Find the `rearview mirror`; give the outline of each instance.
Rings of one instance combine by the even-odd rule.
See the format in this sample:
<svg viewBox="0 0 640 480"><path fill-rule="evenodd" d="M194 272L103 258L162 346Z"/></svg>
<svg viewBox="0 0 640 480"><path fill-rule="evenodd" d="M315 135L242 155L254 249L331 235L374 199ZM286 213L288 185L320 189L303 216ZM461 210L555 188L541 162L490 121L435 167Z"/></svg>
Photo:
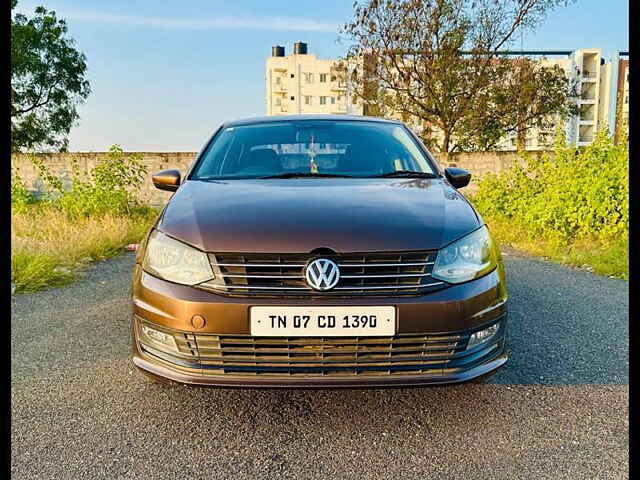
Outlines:
<svg viewBox="0 0 640 480"><path fill-rule="evenodd" d="M463 169L455 167L449 167L445 169L445 176L452 186L458 189L466 186L469 184L471 177L471 173Z"/></svg>
<svg viewBox="0 0 640 480"><path fill-rule="evenodd" d="M180 185L181 179L181 175L179 170L173 169L164 170L157 173L152 176L152 180L155 187L161 190L172 191L176 191Z"/></svg>

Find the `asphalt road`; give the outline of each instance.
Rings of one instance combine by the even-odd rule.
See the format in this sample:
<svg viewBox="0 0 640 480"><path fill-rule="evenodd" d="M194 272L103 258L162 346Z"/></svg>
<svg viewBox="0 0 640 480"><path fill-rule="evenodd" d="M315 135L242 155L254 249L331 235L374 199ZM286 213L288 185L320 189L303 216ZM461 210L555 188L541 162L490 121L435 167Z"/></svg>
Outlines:
<svg viewBox="0 0 640 480"><path fill-rule="evenodd" d="M91 268L84 280L65 288L14 297L12 319L12 479L90 479L319 478L382 479L420 478L550 478L587 479L628 478L628 283L507 252L506 260L510 295L510 363L486 384L408 389L339 390L223 390L183 386L165 387L147 382L128 362L129 284L133 255L129 253Z"/></svg>

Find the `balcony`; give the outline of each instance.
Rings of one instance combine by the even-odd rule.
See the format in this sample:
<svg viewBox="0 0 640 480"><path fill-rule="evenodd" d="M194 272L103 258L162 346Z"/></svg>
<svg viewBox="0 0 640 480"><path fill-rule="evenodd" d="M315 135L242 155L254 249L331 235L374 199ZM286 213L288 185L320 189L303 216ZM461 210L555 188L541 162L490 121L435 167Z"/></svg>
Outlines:
<svg viewBox="0 0 640 480"><path fill-rule="evenodd" d="M595 107L594 103L589 105L584 105L581 110L579 120L582 122L593 122L595 119Z"/></svg>
<svg viewBox="0 0 640 480"><path fill-rule="evenodd" d="M599 55L594 52L592 53L585 53L582 60L582 78L593 79L597 78L597 73L599 66Z"/></svg>
<svg viewBox="0 0 640 480"><path fill-rule="evenodd" d="M594 129L592 125L580 125L579 129L578 144L588 144L592 142L594 138Z"/></svg>
<svg viewBox="0 0 640 480"><path fill-rule="evenodd" d="M593 83L583 83L581 89L581 93L580 98L584 101L595 101L596 97L596 85Z"/></svg>

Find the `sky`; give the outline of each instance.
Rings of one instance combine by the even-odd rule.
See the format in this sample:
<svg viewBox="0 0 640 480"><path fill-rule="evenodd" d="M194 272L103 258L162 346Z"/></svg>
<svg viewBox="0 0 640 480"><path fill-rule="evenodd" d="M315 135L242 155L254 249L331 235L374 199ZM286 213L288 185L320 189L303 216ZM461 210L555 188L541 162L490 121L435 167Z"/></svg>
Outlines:
<svg viewBox="0 0 640 480"><path fill-rule="evenodd" d="M30 15L37 5L43 5L68 21L70 35L87 58L88 76L93 92L79 109L80 121L70 134L70 151L104 151L116 143L127 151L198 151L214 130L224 121L265 114L265 62L273 45L284 45L288 55L296 41L308 42L310 52L321 58L337 58L346 52L346 43L338 40L338 26L349 20L352 14L352 0L169 0L75 0L19 0L17 10ZM523 36L522 47L526 50L572 50L580 48L601 48L608 60L618 51L629 50L629 0L577 0L573 4L553 10L534 33Z"/></svg>

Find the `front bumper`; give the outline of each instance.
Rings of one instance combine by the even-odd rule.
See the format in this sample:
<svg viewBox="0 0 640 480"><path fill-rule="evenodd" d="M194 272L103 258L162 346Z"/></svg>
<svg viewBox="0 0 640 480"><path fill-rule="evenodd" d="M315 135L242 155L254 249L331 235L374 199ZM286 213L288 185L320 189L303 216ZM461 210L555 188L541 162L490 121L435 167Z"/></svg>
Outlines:
<svg viewBox="0 0 640 480"><path fill-rule="evenodd" d="M152 374L182 383L234 387L355 387L404 386L463 382L495 371L506 363L507 298L503 272L499 269L480 279L421 296L394 297L285 299L281 298L230 298L170 283L146 274L137 265L134 274L134 314L132 324L132 360L135 366ZM434 339L455 338L450 356L433 358L433 353L423 352L424 364L417 368L414 361L411 368L399 363L388 370L348 367L339 372L311 369L306 371L284 368L264 370L254 367L225 368L226 357L220 347L225 339L244 339L254 347L261 340L249 336L249 307L256 305L309 305L317 306L356 305L395 305L397 309L397 335L390 338L390 358L394 341L403 344L418 338L425 338L425 344ZM190 354L174 356L140 342L138 326L142 322L172 334L176 333L187 339L214 339L219 353L214 362L201 358L196 346ZM497 322L502 322L498 333L485 343L467 351L466 342L471 333ZM207 319L203 329L194 329L190 319L197 314Z"/></svg>

